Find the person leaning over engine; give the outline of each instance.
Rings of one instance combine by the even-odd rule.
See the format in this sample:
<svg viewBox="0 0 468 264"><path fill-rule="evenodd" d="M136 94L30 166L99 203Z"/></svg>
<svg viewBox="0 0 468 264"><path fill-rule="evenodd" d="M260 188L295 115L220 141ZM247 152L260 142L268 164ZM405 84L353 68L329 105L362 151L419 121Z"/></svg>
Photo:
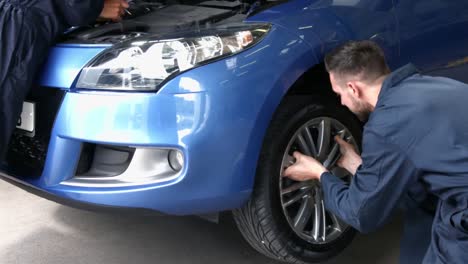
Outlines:
<svg viewBox="0 0 468 264"><path fill-rule="evenodd" d="M16 126L17 121L21 113L23 101L31 88L38 71L48 55L48 51L58 36L71 26L80 26L94 23L98 18L116 21L120 20L128 5L125 0L0 0L0 39L1 43L0 56L0 162L4 158L10 138Z"/></svg>

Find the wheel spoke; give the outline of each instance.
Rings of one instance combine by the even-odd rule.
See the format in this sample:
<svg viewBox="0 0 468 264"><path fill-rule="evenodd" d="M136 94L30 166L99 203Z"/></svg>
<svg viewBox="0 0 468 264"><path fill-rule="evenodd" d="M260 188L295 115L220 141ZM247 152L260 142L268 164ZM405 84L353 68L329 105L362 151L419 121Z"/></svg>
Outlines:
<svg viewBox="0 0 468 264"><path fill-rule="evenodd" d="M283 169L284 168L289 167L291 165L295 163L295 158L292 156L288 154L286 154L282 162Z"/></svg>
<svg viewBox="0 0 468 264"><path fill-rule="evenodd" d="M323 203L321 192L321 190L317 187L316 186L315 194L314 199L315 197L315 213L314 224L312 232L313 238L317 241L325 241L326 235L326 220L325 209Z"/></svg>
<svg viewBox="0 0 468 264"><path fill-rule="evenodd" d="M301 199L305 196L306 196L309 191L308 189L304 189L306 190L301 190L296 194L294 195L288 200L283 204L283 207L287 207L295 203Z"/></svg>
<svg viewBox="0 0 468 264"><path fill-rule="evenodd" d="M299 134L296 139L296 141L298 144L299 149L301 153L306 155L308 156L312 156L312 154L309 147L306 142L304 138L301 134Z"/></svg>
<svg viewBox="0 0 468 264"><path fill-rule="evenodd" d="M347 136L346 137L345 135L344 140L352 145L357 146L357 144L354 139L351 135Z"/></svg>
<svg viewBox="0 0 468 264"><path fill-rule="evenodd" d="M328 153L330 145L331 129L331 124L329 118L325 118L320 122L318 130L318 159L321 161L325 160L326 157Z"/></svg>
<svg viewBox="0 0 468 264"><path fill-rule="evenodd" d="M314 201L312 197L309 196L304 198L300 208L294 220L294 226L296 230L303 231L306 225L310 219L312 215L312 213L313 205Z"/></svg>
<svg viewBox="0 0 468 264"><path fill-rule="evenodd" d="M327 158L323 163L324 166L328 169L332 168L339 159L341 155L340 152L340 147L338 143L334 140L333 141L333 146ZM345 130L342 130L338 132L338 136L342 139L344 138L345 134Z"/></svg>
<svg viewBox="0 0 468 264"><path fill-rule="evenodd" d="M303 133L304 131L305 137L306 142L310 149L311 153L314 158L317 156L317 151L316 146L309 128L307 127L305 127Z"/></svg>
<svg viewBox="0 0 468 264"><path fill-rule="evenodd" d="M291 193L298 190L302 188L306 188L309 189L313 187L312 182L313 181L306 181L302 182L298 182L291 185L281 190L281 195L283 195Z"/></svg>
<svg viewBox="0 0 468 264"><path fill-rule="evenodd" d="M320 205L320 209L322 213L322 222L321 237L321 241L326 241L327 221L326 223L326 212L323 200L322 198Z"/></svg>
<svg viewBox="0 0 468 264"><path fill-rule="evenodd" d="M333 214L329 213L333 226L334 229L340 232L342 232L345 225L340 219Z"/></svg>

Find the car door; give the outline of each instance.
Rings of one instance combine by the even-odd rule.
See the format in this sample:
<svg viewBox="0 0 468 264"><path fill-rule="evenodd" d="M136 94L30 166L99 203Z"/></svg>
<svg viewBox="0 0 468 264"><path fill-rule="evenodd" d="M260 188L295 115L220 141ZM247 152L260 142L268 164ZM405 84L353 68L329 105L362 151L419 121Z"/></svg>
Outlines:
<svg viewBox="0 0 468 264"><path fill-rule="evenodd" d="M393 0L398 21L398 27L400 42L400 55L399 66L409 62L414 64L425 73L433 75L438 75L450 77L463 81L468 82L468 39L468 1L464 0Z"/></svg>

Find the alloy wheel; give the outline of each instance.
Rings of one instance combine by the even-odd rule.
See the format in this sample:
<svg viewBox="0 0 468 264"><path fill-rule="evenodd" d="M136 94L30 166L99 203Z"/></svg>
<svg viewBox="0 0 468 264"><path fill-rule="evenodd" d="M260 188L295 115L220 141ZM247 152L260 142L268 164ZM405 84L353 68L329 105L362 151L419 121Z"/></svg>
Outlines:
<svg viewBox="0 0 468 264"><path fill-rule="evenodd" d="M356 142L348 129L341 123L335 119L327 117L319 117L309 121L297 130L289 142L284 153L281 166L280 178L279 182L281 201L283 212L290 226L297 235L310 243L318 245L329 243L338 238L349 226L325 209L321 187L318 181L313 181L298 182L282 176L284 169L294 163L293 152L298 151L306 155L313 157L321 162L330 172L348 182L349 182L352 176L349 172L336 166L336 163L340 157L339 147L333 138L337 135L353 145L358 149Z"/></svg>

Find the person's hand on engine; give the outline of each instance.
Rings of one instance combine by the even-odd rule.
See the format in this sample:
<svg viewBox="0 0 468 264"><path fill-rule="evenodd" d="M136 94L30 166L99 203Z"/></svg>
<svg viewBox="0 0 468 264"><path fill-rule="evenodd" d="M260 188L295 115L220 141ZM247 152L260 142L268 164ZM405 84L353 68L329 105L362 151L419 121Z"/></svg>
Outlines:
<svg viewBox="0 0 468 264"><path fill-rule="evenodd" d="M341 158L337 161L337 165L345 169L353 175L356 173L358 167L362 164L362 160L360 156L356 151L353 145L345 141L338 136L335 136L335 141L339 144L340 148Z"/></svg>
<svg viewBox="0 0 468 264"><path fill-rule="evenodd" d="M321 175L328 170L320 163L320 162L311 157L302 154L296 151L292 154L296 160L296 162L285 170L283 175L297 181L319 180Z"/></svg>
<svg viewBox="0 0 468 264"><path fill-rule="evenodd" d="M126 0L104 0L104 7L99 17L100 19L107 20L111 20L115 22L121 21L122 17L122 16L125 12L125 11L129 6L129 5Z"/></svg>

